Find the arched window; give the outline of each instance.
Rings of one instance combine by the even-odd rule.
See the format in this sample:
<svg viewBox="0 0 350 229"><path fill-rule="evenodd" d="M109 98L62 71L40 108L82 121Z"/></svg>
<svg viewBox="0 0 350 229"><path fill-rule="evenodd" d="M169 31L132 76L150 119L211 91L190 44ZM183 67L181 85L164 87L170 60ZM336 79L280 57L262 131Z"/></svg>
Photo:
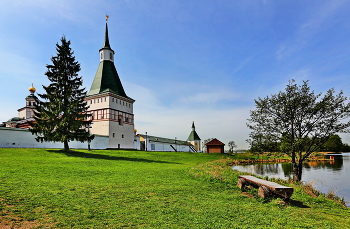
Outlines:
<svg viewBox="0 0 350 229"><path fill-rule="evenodd" d="M113 55L111 51L110 54L110 60L113 60Z"/></svg>

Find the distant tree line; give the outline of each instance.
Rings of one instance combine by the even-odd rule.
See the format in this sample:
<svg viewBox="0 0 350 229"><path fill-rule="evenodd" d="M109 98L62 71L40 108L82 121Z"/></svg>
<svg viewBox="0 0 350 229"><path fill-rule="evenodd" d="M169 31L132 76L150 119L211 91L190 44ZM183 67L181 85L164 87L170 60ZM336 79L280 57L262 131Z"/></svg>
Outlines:
<svg viewBox="0 0 350 229"><path fill-rule="evenodd" d="M349 144L345 143L343 143L341 138L337 135L332 135L327 141L318 151L319 152L350 152L350 148Z"/></svg>
<svg viewBox="0 0 350 229"><path fill-rule="evenodd" d="M315 152L350 152L350 145L346 143L343 143L342 140L339 135L335 134L330 137L323 145L318 148ZM280 152L283 147L283 142L278 142L262 141L258 144L252 145L249 151L253 153L270 152ZM313 144L318 144L318 142L322 142L324 140L322 139L317 139L315 143ZM306 137L302 140L306 142L308 142L312 141ZM305 146L308 147L310 146Z"/></svg>

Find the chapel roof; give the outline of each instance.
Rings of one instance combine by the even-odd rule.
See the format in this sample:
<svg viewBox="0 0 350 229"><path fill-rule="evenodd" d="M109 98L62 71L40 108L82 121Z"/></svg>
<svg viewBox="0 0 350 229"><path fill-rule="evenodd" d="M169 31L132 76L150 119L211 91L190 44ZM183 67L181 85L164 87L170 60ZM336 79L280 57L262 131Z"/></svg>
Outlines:
<svg viewBox="0 0 350 229"><path fill-rule="evenodd" d="M190 141L197 140L201 140L199 136L198 135L194 129L193 132L192 130L187 140Z"/></svg>
<svg viewBox="0 0 350 229"><path fill-rule="evenodd" d="M188 141L194 141L198 140L196 141L200 140L199 141L201 140L197 133L196 134L194 122L193 120L192 126L192 130L187 140Z"/></svg>
<svg viewBox="0 0 350 229"><path fill-rule="evenodd" d="M217 139L215 138L214 138L214 139L205 144L206 145L226 145Z"/></svg>
<svg viewBox="0 0 350 229"><path fill-rule="evenodd" d="M10 119L9 118L8 122L15 122L23 120L22 118L18 117L14 117Z"/></svg>

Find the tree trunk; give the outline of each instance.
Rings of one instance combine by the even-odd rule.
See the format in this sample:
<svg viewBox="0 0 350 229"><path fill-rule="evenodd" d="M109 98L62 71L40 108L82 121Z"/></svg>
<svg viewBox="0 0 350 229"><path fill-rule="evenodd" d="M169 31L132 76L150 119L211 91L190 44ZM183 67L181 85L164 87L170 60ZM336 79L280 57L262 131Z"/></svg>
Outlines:
<svg viewBox="0 0 350 229"><path fill-rule="evenodd" d="M70 150L68 143L68 142L66 139L64 142L64 151L67 152Z"/></svg>
<svg viewBox="0 0 350 229"><path fill-rule="evenodd" d="M298 161L300 162L293 162L293 179L294 183L296 181L301 181L302 175L302 165L303 165L302 161Z"/></svg>

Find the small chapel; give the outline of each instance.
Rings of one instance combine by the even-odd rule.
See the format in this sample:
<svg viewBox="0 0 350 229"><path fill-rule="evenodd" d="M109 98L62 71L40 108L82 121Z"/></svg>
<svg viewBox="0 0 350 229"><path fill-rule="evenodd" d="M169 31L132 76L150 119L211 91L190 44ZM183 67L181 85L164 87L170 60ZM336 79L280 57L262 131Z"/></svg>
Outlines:
<svg viewBox="0 0 350 229"><path fill-rule="evenodd" d="M201 140L197 133L195 129L194 121L193 120L192 126L192 130L187 140L189 143L193 145L195 151L201 151Z"/></svg>

